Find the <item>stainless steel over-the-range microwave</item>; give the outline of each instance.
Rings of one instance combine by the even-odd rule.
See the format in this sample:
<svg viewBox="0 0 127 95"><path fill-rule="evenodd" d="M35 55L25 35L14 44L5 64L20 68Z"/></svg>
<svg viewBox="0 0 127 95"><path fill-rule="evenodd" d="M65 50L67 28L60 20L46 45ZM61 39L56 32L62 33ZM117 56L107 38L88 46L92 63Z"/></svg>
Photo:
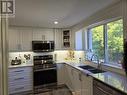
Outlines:
<svg viewBox="0 0 127 95"><path fill-rule="evenodd" d="M32 41L32 50L35 52L50 52L54 51L54 41Z"/></svg>

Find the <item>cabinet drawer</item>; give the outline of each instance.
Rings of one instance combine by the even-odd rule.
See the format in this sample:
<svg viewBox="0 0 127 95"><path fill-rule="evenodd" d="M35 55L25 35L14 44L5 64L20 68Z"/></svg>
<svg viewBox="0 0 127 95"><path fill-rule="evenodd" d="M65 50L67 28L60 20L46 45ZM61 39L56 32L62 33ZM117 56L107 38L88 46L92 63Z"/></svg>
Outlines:
<svg viewBox="0 0 127 95"><path fill-rule="evenodd" d="M97 87L94 87L93 91L94 95L111 95L104 92Z"/></svg>
<svg viewBox="0 0 127 95"><path fill-rule="evenodd" d="M108 93L108 92L112 95L113 95L113 91L112 88L111 88L105 84L102 83L96 80L94 80L94 85L100 88L103 88L104 91Z"/></svg>
<svg viewBox="0 0 127 95"><path fill-rule="evenodd" d="M14 82L12 81L16 82L15 81L27 80L31 80L32 78L32 74L27 74L29 75L21 75L23 76L19 75L11 77L8 78L9 83L10 82Z"/></svg>
<svg viewBox="0 0 127 95"><path fill-rule="evenodd" d="M17 84L13 83L9 84L9 88L18 88L22 86L26 86L31 85L32 87L33 84L28 81L24 81L23 83L19 83Z"/></svg>
<svg viewBox="0 0 127 95"><path fill-rule="evenodd" d="M33 84L33 80L32 79L30 80L20 80L11 82L10 81L8 85L11 86L24 85L32 85Z"/></svg>
<svg viewBox="0 0 127 95"><path fill-rule="evenodd" d="M20 85L16 86L13 86L9 87L9 94L17 93L20 92L32 90L32 85Z"/></svg>
<svg viewBox="0 0 127 95"><path fill-rule="evenodd" d="M9 74L8 72L9 77L20 75L21 75L21 76L25 74L29 74L32 73L32 68L30 67L22 67L24 68L19 68L9 69Z"/></svg>

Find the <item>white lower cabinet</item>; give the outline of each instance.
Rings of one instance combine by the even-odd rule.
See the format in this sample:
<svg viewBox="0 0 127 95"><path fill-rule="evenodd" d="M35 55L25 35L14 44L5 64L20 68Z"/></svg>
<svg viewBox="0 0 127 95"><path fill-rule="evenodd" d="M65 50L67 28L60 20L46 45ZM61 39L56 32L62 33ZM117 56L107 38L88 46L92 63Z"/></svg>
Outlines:
<svg viewBox="0 0 127 95"><path fill-rule="evenodd" d="M65 83L69 89L70 89L73 94L74 95L93 95L93 81L92 77L88 76L87 76L82 72L79 70L71 66L64 64L65 66L65 71L64 69L65 74L64 72L65 76L64 74L65 79Z"/></svg>
<svg viewBox="0 0 127 95"><path fill-rule="evenodd" d="M81 86L82 84L82 73L76 69L73 69L73 80L74 88L74 92L75 94L73 95L83 95L81 94L82 90Z"/></svg>
<svg viewBox="0 0 127 95"><path fill-rule="evenodd" d="M74 83L73 76L74 78L73 69L71 66L65 65L65 71L66 79L65 83L72 92L74 92Z"/></svg>
<svg viewBox="0 0 127 95"><path fill-rule="evenodd" d="M10 68L8 74L8 84L9 94L19 93L20 92L29 91L33 90L33 72L32 67L19 67L17 68Z"/></svg>
<svg viewBox="0 0 127 95"><path fill-rule="evenodd" d="M65 76L66 78L65 71L65 64L61 63L63 64L59 63L57 65L57 84L60 85L65 84Z"/></svg>
<svg viewBox="0 0 127 95"><path fill-rule="evenodd" d="M80 95L93 95L93 78L90 76L82 75L82 88L81 86L82 90L81 92L82 94Z"/></svg>
<svg viewBox="0 0 127 95"><path fill-rule="evenodd" d="M81 95L81 72L74 68L68 65L66 65L65 71L66 71L65 75L66 73L66 84L71 91L74 95Z"/></svg>

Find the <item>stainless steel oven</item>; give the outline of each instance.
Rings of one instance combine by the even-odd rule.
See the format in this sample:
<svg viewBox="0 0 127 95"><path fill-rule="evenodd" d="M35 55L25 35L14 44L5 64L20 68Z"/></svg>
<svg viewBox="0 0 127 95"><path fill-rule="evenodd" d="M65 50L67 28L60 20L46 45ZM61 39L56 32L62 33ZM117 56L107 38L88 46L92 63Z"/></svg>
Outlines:
<svg viewBox="0 0 127 95"><path fill-rule="evenodd" d="M34 89L42 88L50 85L57 84L57 67L53 60L53 56L51 55L44 55L42 56L34 56L34 69L33 67L34 73L34 77L33 75L34 79L33 77L34 83L33 86L34 84Z"/></svg>

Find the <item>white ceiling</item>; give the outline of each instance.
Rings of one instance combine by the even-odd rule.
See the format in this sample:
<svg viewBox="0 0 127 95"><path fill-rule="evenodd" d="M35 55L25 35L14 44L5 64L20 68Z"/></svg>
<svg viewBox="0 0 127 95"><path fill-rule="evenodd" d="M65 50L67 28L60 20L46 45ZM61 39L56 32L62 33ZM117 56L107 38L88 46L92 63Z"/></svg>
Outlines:
<svg viewBox="0 0 127 95"><path fill-rule="evenodd" d="M15 12L16 10L15 18L11 18L9 21L10 26L11 25L24 26L36 26L40 27L55 28L64 28L72 26L76 24L90 16L96 12L100 10L117 1L119 0L15 0L15 7L16 5ZM60 23L56 25L54 25L53 21L54 21L56 20Z"/></svg>

